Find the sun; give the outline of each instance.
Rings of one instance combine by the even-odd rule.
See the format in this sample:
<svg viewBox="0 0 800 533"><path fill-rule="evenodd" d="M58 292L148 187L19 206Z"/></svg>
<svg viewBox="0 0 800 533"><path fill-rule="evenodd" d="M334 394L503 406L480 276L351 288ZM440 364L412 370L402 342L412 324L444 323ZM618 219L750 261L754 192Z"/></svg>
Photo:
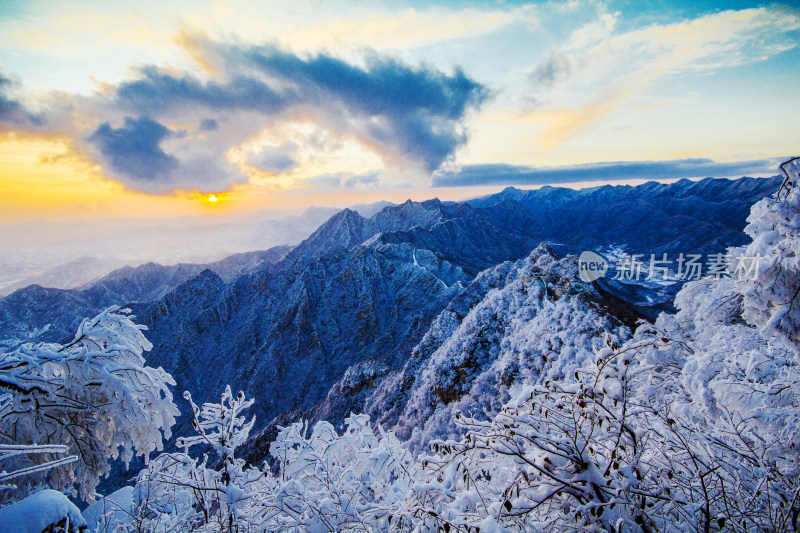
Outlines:
<svg viewBox="0 0 800 533"><path fill-rule="evenodd" d="M207 199L208 201L213 203L218 201L217 197L215 195L211 194L210 194Z"/></svg>

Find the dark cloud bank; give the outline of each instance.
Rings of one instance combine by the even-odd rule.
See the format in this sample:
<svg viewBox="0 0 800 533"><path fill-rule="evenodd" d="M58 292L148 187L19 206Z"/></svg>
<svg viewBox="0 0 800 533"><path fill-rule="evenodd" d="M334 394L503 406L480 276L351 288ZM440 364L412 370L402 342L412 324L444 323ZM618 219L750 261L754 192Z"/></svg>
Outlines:
<svg viewBox="0 0 800 533"><path fill-rule="evenodd" d="M618 181L634 179L677 179L681 178L734 176L739 177L750 174L756 175L776 173L778 161L771 159L752 160L737 162L716 162L710 159L690 158L664 161L612 162L541 168L500 164L472 165L466 166L457 172L447 172L437 173L433 179L433 187L444 187L490 185L539 185L569 183L592 181Z"/></svg>
<svg viewBox="0 0 800 533"><path fill-rule="evenodd" d="M104 122L86 138L117 177L135 187L150 191L173 185L189 155L181 155L194 142L191 134L182 139L179 132L171 131L162 123L178 115L204 115L196 130L210 134L216 133L236 112L249 112L260 116L265 124L288 119L300 113L313 115L318 126L340 136L350 136L377 151L389 165L395 162L413 163L427 172L433 172L468 139L461 123L468 111L480 106L487 96L487 89L459 70L449 75L430 68L414 68L393 59L371 55L363 68L321 53L305 58L275 47L237 48L214 44L215 53L224 57L226 69L220 79L203 80L188 74L178 75L151 67L141 69L139 79L118 85L112 105L124 115L122 126ZM296 165L296 144L285 143L281 146L267 149L249 162L267 171L282 172ZM240 134L219 134L219 142L237 143L244 140L253 127L250 122ZM176 138L170 155L162 148L162 141Z"/></svg>
<svg viewBox="0 0 800 533"><path fill-rule="evenodd" d="M412 167L431 174L468 140L463 124L468 111L479 108L488 96L488 89L459 69L447 74L428 66L413 66L371 52L360 67L326 53L301 56L274 46L241 47L199 38L195 53L220 62L222 68L209 77L150 66L141 67L136 78L117 85L109 93L87 97L74 97L42 128L43 121L7 94L12 81L0 75L0 128L76 135L76 146L102 165L106 174L137 190L156 193L182 189L220 190L247 178L225 158L227 152L265 128L299 118L309 121L335 139L354 139L379 155L387 166ZM297 166L298 143L287 141L248 157L247 162L267 172L279 173ZM179 122L185 129L170 127Z"/></svg>
<svg viewBox="0 0 800 533"><path fill-rule="evenodd" d="M144 117L136 119L125 117L123 127L113 128L107 123L102 124L87 140L97 146L114 172L126 175L133 179L144 181L158 180L170 174L179 164L176 158L165 153L159 145L162 140L173 135L170 130L154 120Z"/></svg>
<svg viewBox="0 0 800 533"><path fill-rule="evenodd" d="M19 102L9 95L10 91L16 84L12 79L0 73L0 131L11 130L18 128L32 129L37 128L43 125L44 121L42 117L30 112Z"/></svg>

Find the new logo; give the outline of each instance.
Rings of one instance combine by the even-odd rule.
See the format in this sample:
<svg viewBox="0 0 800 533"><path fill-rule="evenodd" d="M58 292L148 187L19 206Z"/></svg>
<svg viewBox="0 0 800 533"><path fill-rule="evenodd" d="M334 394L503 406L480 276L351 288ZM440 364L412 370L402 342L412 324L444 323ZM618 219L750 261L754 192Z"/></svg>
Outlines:
<svg viewBox="0 0 800 533"><path fill-rule="evenodd" d="M608 269L608 263L603 257L596 253L591 251L583 251L578 258L578 273L581 280L587 282L591 282L605 276Z"/></svg>

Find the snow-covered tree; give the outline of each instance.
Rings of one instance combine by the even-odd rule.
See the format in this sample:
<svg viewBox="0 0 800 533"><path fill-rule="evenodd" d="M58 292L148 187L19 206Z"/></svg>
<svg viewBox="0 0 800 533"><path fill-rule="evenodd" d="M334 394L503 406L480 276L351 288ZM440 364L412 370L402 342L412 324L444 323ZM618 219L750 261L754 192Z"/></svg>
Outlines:
<svg viewBox="0 0 800 533"><path fill-rule="evenodd" d="M748 246L737 266L740 279L736 289L744 295L744 319L783 339L792 350L800 357L800 158L795 158L781 165L787 177L785 184L776 196L764 198L753 206L745 232L753 238L753 242Z"/></svg>
<svg viewBox="0 0 800 533"><path fill-rule="evenodd" d="M633 340L620 347L610 343L597 352L597 360L575 373L574 380L549 382L523 389L490 421L461 417L457 421L469 431L465 439L432 443L433 453L423 460L428 474L419 502L439 527L466 531L479 530L546 531L556 530L633 531L795 531L800 514L797 421L798 405L796 370L786 349L768 350L757 329L741 324L726 325L716 320L730 315L707 285L716 281L706 280L689 287L707 298L700 308L683 309L675 319L701 326L700 340L675 330L643 325ZM688 320L686 314L699 311L697 321ZM672 319L665 314L659 324Z"/></svg>
<svg viewBox="0 0 800 533"><path fill-rule="evenodd" d="M685 431L683 448L692 447L696 453L691 463L679 459L680 468L675 469L676 478L691 471L690 466L695 466L694 481L686 478L678 482L692 491L684 497L689 501L705 501L711 514L719 514L723 519L763 530L790 530L800 512L800 365L783 338L747 324L743 319L744 298L736 291L732 280L703 279L689 284L677 295L676 304L679 310L676 315L662 314L654 326L646 325L637 330L635 343L650 343L641 353L639 365L649 370L637 388L641 401L670 413L670 418ZM707 474L701 485L696 478L698 463ZM663 344L653 343L659 337L671 341ZM683 457L678 453L671 462Z"/></svg>
<svg viewBox="0 0 800 533"><path fill-rule="evenodd" d="M607 345L597 351L597 360L575 373L573 380L555 381L524 388L492 419L484 420L458 416L458 423L468 429L467 437L459 441L438 441L430 445L435 453L425 458L425 466L433 474L426 487L426 495L441 526L447 525L457 530L495 530L534 531L647 529L655 523L651 514L655 505L663 506L662 487L649 462L659 444L641 422L658 414L633 400L631 384L635 377L631 364L637 349L614 350L609 336Z"/></svg>
<svg viewBox="0 0 800 533"><path fill-rule="evenodd" d="M379 531L408 531L430 517L426 515L420 521L420 507L410 498L422 470L414 456L394 435L379 428L376 435L365 415L347 417L341 435L327 422L319 422L308 435L308 426L300 421L282 429L269 451L276 461L277 475L265 466L263 470L247 468L242 460L234 457L236 447L244 442L251 424L238 417L238 412L253 402L242 397L232 398L228 389L221 404L205 404L200 412L194 405L197 435L178 443L187 446L208 444L220 460L216 465L205 454L200 460L185 453L166 453L159 456L140 474L133 492L133 513L128 523L117 527L118 531L146 531L161 532L191 530L199 532L290 531L302 532Z"/></svg>
<svg viewBox="0 0 800 533"><path fill-rule="evenodd" d="M254 526L251 515L255 512L253 504L256 495L270 493L269 488L264 485L266 474L256 469L246 468L244 460L235 457L235 450L245 442L256 419L246 421L241 412L253 405L253 399L246 400L243 393L233 396L230 387L226 387L220 403L206 403L199 407L193 402L189 393L184 393L191 406L193 415L192 425L197 435L178 439L177 445L184 449L184 453L166 453L159 456L139 475L134 492L134 523L148 531L170 531L187 530L232 532L247 531ZM188 449L197 446L209 449L213 455L203 454L202 459L189 457Z"/></svg>
<svg viewBox="0 0 800 533"><path fill-rule="evenodd" d="M142 333L144 326L137 325L117 308L112 308L82 322L74 339L67 344L26 344L9 353L0 354L0 389L6 391L0 404L0 445L27 448L0 457L5 474L25 472L31 475L14 477L19 491L6 491L13 499L23 495L25 488L45 484L57 489L76 488L82 498L90 500L100 477L109 471L111 459L120 458L127 462L136 454L145 455L162 448L162 438L168 438L178 412L169 389L175 382L163 369L147 367L142 353L152 347ZM42 445L55 446L47 450Z"/></svg>
<svg viewBox="0 0 800 533"><path fill-rule="evenodd" d="M337 433L332 425L326 422L316 423L309 437L305 437L307 427L300 422L281 429L276 441L270 446L270 454L278 460L279 473L274 494L267 505L275 507L266 524L270 529L329 532L350 531L394 531L409 530L415 521L414 510L406 501L417 481L420 468L411 452L391 433L385 431L379 426L376 433L370 425L367 415L352 415L345 419L343 433Z"/></svg>

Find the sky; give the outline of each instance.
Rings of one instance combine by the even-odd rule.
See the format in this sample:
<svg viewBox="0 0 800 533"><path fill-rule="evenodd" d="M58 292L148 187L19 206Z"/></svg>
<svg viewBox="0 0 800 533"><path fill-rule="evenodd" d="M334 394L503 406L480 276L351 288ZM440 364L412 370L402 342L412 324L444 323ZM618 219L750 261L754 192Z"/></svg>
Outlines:
<svg viewBox="0 0 800 533"><path fill-rule="evenodd" d="M639 183L643 180L776 175L779 163L800 152L800 46L800 9L795 3L622 1L515 2L315 1L70 2L2 0L0 8L0 224L36 220L215 216L391 200L472 197L508 186L529 187L553 184Z"/></svg>

